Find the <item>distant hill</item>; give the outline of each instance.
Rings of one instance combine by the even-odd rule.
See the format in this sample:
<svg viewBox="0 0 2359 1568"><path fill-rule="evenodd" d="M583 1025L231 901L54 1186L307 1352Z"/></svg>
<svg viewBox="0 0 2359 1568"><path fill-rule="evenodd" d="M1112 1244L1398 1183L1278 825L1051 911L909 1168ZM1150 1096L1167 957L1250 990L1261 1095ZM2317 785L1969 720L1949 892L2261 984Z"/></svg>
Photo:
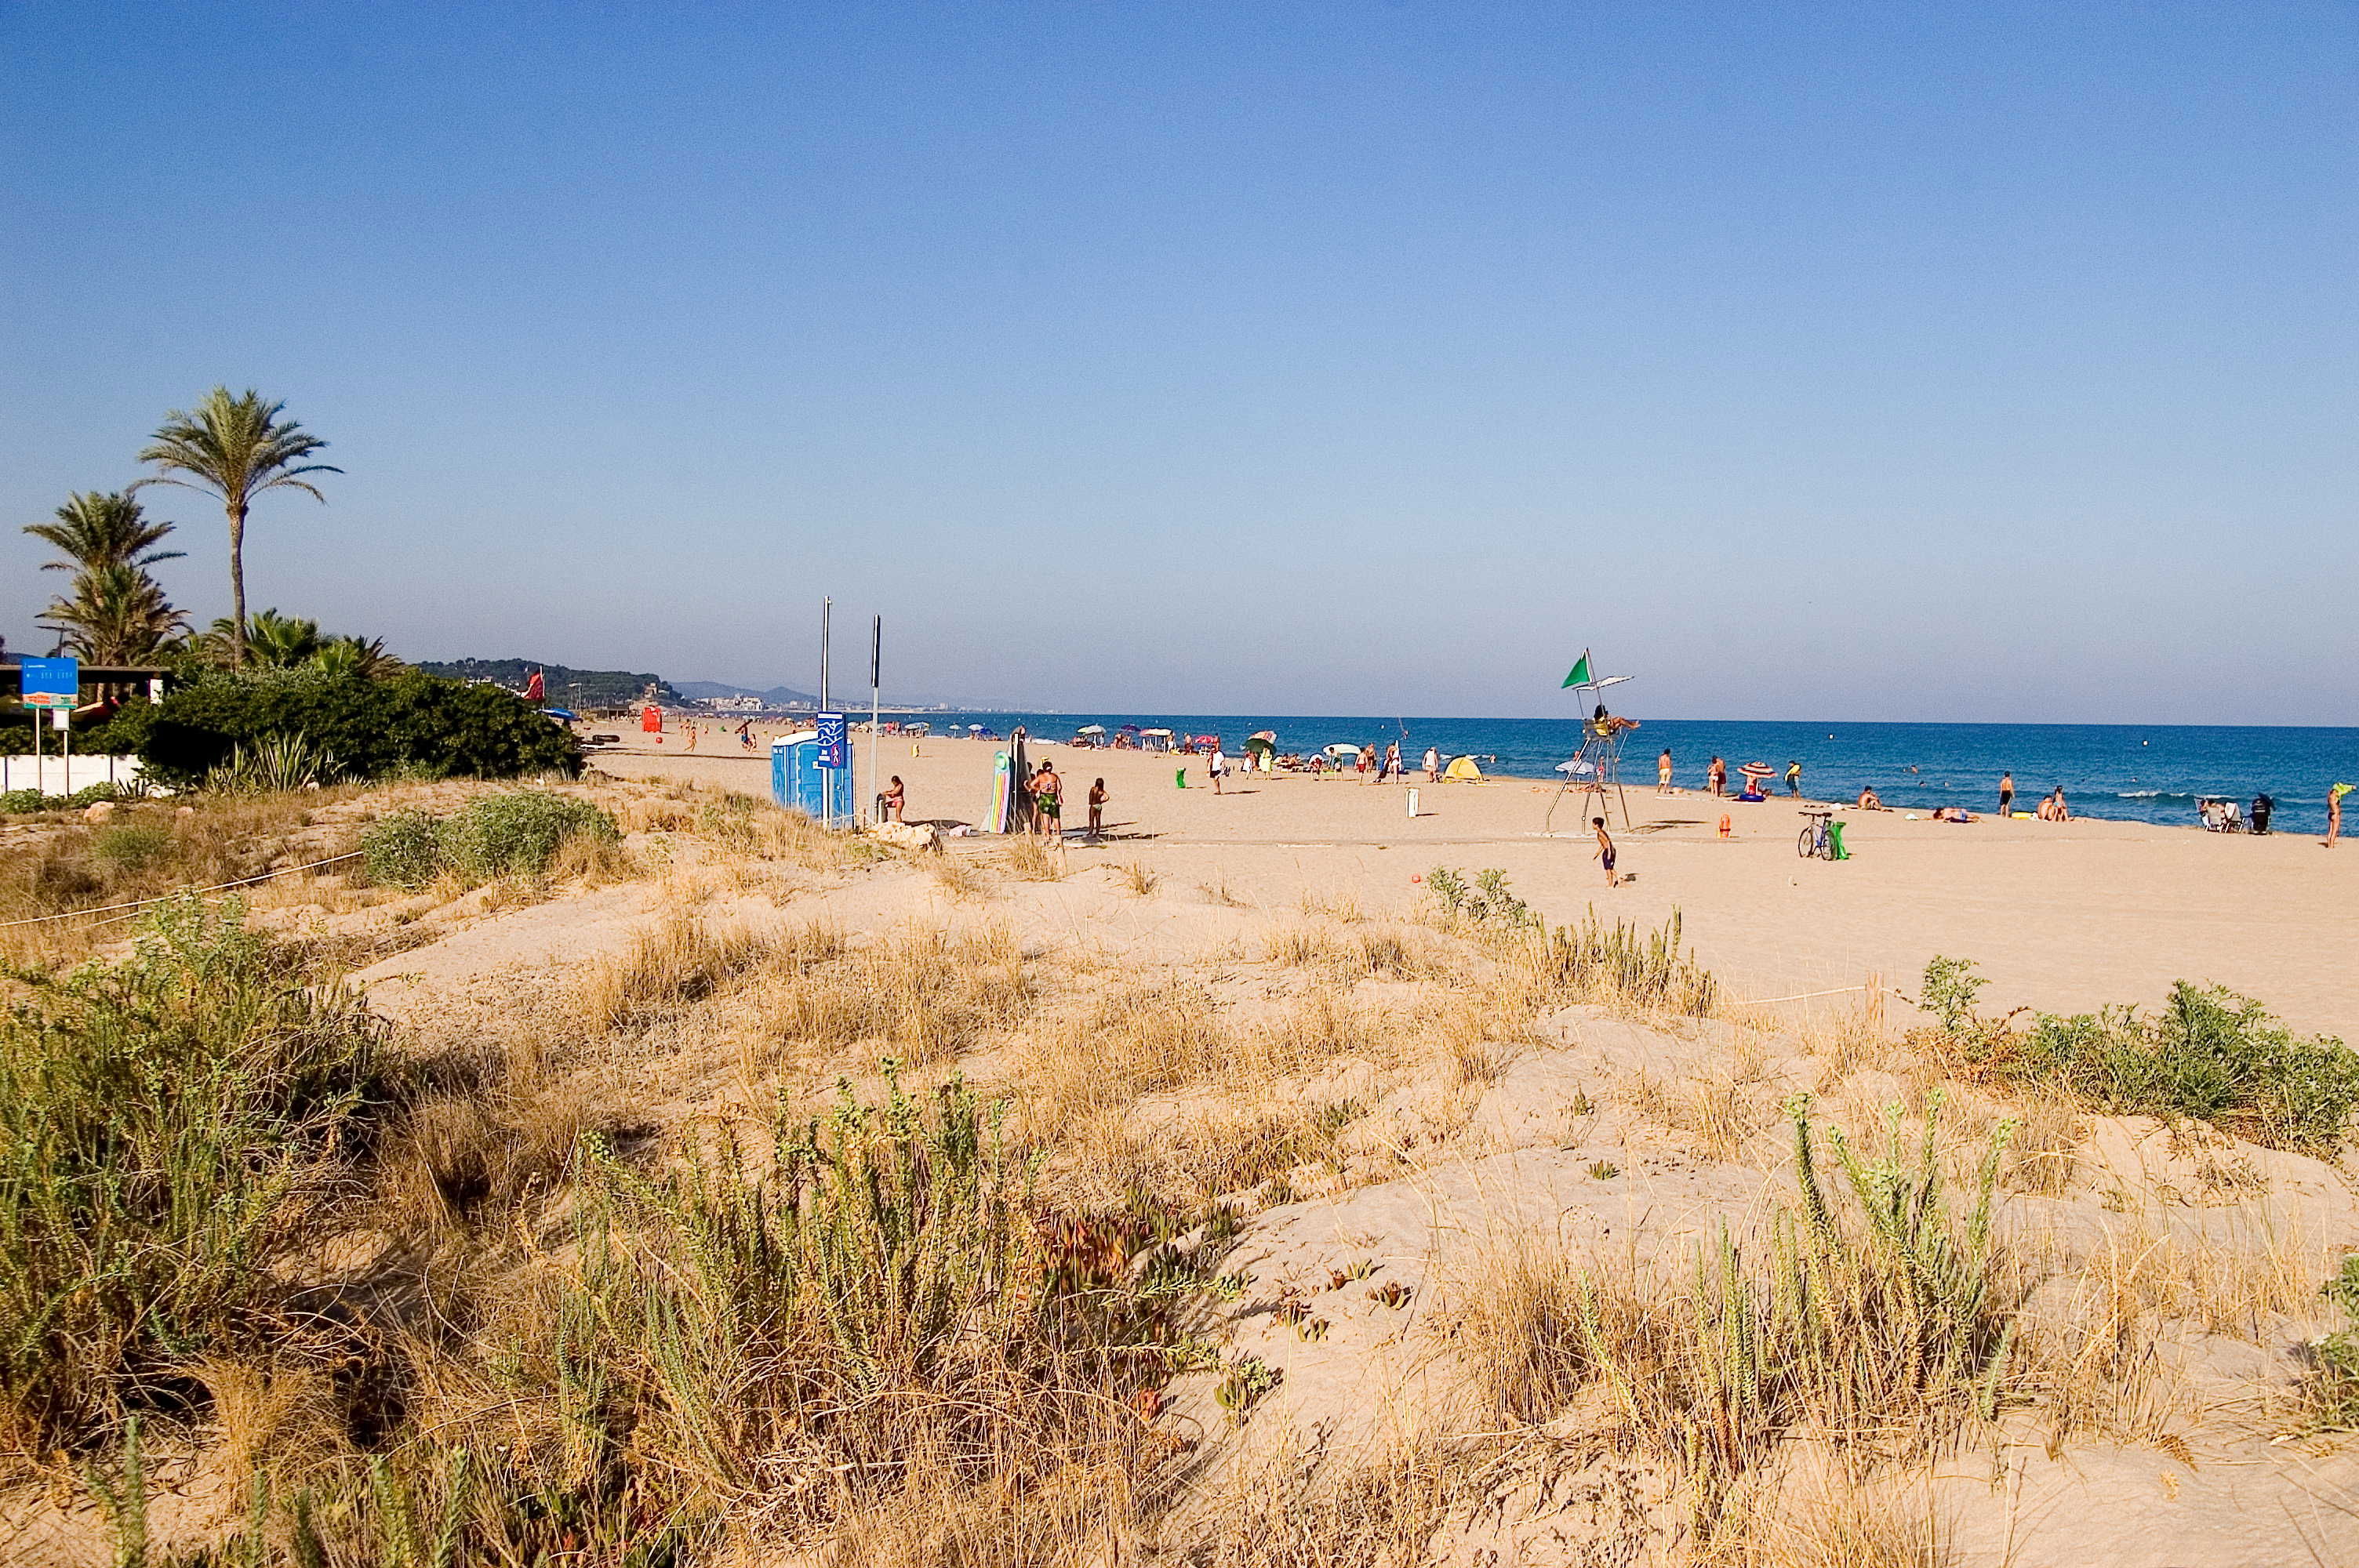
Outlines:
<svg viewBox="0 0 2359 1568"><path fill-rule="evenodd" d="M708 681L683 681L677 684L677 689L683 697L698 701L717 697L756 697L771 709L797 706L817 708L818 698L811 694L779 686L761 690Z"/></svg>
<svg viewBox="0 0 2359 1568"><path fill-rule="evenodd" d="M467 680L486 680L520 692L533 669L543 671L549 704L589 708L627 706L638 700L653 684L658 702L678 706L685 700L683 693L651 672L577 669L553 663L516 659L467 659L445 662L413 660L414 666L429 674Z"/></svg>

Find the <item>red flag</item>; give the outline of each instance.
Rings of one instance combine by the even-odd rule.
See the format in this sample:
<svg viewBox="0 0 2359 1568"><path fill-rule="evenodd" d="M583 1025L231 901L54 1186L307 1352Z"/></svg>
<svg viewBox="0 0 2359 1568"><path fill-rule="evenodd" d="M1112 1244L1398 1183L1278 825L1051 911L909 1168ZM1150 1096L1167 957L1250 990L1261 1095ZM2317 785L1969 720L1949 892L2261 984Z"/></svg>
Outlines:
<svg viewBox="0 0 2359 1568"><path fill-rule="evenodd" d="M541 671L534 670L528 677L524 695L527 701L537 704L543 702L546 695L544 676Z"/></svg>

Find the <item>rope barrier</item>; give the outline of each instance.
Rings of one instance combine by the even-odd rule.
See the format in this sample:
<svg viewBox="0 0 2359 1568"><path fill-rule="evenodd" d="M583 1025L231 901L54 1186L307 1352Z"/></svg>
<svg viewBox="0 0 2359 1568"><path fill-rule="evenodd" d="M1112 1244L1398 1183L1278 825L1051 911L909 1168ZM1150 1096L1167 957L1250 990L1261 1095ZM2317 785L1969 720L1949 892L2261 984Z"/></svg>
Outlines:
<svg viewBox="0 0 2359 1568"><path fill-rule="evenodd" d="M303 865L286 868L202 888L179 889L168 893L116 904L0 923L2 929L137 909L184 895L207 893L252 884L360 857L364 851L355 850Z"/></svg>
<svg viewBox="0 0 2359 1568"><path fill-rule="evenodd" d="M1738 1002L1732 1005L1739 1006L1756 1006L1802 1000L1809 1000L1823 997L1881 989L1866 985L1857 985L1783 997L1766 999Z"/></svg>

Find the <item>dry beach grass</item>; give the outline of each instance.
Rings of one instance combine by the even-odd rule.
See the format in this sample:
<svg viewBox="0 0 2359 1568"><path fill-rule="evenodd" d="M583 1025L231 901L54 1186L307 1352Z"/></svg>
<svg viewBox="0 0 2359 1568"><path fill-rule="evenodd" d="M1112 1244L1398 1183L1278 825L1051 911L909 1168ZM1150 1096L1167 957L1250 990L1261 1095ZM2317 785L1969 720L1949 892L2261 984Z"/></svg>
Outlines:
<svg viewBox="0 0 2359 1568"><path fill-rule="evenodd" d="M667 783L595 781L562 791L612 820L487 881L437 873L412 892L310 876L270 884L247 911L169 905L136 955L81 926L21 957L99 968L20 970L4 1056L27 1112L5 1123L16 1222L0 1240L0 1309L31 1353L6 1368L9 1561L209 1563L1445 1563L1681 1561L1772 1565L2066 1562L2125 1533L2128 1495L2171 1508L2170 1538L2226 1560L2350 1560L2308 1520L2359 1497L2323 1288L2359 1240L2347 1138L2273 1087L2274 1034L2203 1034L2215 1115L2190 1115L2179 1037L2117 1036L2096 1056L1960 1013L1897 1031L1860 1008L1792 1026L1732 1007L1676 925L1550 915L1459 859L1431 894L1381 902L1367 886L1231 885L1216 862L1125 846L1122 863L1026 844L918 858L847 842L739 794ZM400 808L447 819L495 789L457 784L200 805L183 870L333 852ZM177 1120L131 1091L168 1016L186 1094ZM12 857L89 858L86 827L12 843ZM118 1147L155 1180L110 1177Z"/></svg>

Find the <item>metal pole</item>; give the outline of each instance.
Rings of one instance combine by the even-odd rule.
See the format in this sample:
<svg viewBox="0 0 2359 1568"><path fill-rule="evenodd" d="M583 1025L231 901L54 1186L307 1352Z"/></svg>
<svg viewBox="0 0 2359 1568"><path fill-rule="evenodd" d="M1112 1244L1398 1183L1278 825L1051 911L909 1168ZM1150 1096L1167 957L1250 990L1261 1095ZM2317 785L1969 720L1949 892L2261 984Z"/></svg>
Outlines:
<svg viewBox="0 0 2359 1568"><path fill-rule="evenodd" d="M70 797L73 793L71 770L71 709L65 710L52 710L61 713L65 720L61 732L62 763L64 775L61 793Z"/></svg>
<svg viewBox="0 0 2359 1568"><path fill-rule="evenodd" d="M34 788L37 794L45 794L45 756L43 752L41 736L42 721L46 717L46 710L39 708L32 708L35 746L36 770Z"/></svg>
<svg viewBox="0 0 2359 1568"><path fill-rule="evenodd" d="M881 635L882 619L881 612L873 617L871 658L872 719L870 747L870 789L867 798L872 804L881 792Z"/></svg>
<svg viewBox="0 0 2359 1568"><path fill-rule="evenodd" d="M830 626L832 616L832 598L825 598L822 607L821 639L821 674L819 711L828 711L830 708Z"/></svg>

